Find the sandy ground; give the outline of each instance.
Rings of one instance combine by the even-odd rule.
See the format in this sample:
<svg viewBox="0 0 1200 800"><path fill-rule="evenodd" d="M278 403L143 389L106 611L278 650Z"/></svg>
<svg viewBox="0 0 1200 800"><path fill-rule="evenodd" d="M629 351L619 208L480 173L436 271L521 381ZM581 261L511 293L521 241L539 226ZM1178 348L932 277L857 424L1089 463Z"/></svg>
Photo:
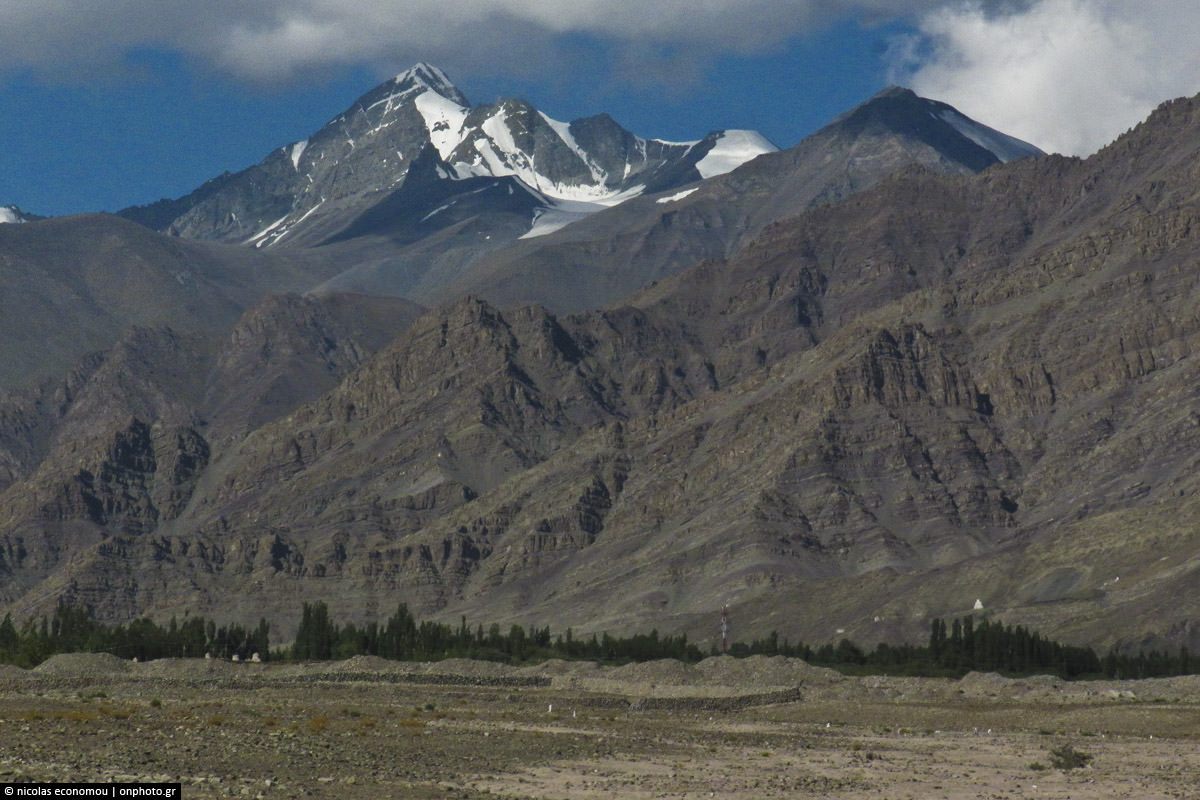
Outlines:
<svg viewBox="0 0 1200 800"><path fill-rule="evenodd" d="M844 798L848 800L1035 798L1145 800L1200 797L1200 677L1138 682L1068 683L1047 677L1018 680L973 674L961 680L848 678L787 659L710 659L692 667L668 661L614 668L556 662L521 669L467 661L399 665L372 659L318 665L235 665L183 660L131 665L106 656L60 656L32 672L0 667L0 781L180 781L184 797L513 798L580 800L623 798ZM1062 769L1052 766L1051 750L1065 745L1092 757L1086 768Z"/></svg>

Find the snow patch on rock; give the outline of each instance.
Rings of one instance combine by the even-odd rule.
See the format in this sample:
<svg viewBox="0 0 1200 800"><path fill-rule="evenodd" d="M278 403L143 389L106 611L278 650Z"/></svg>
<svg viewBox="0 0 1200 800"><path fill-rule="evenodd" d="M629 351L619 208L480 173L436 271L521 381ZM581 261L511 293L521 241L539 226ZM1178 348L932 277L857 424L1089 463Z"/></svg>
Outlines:
<svg viewBox="0 0 1200 800"><path fill-rule="evenodd" d="M673 195L659 198L654 201L658 204L664 204L681 200L689 196L698 190L699 186L683 190Z"/></svg>
<svg viewBox="0 0 1200 800"><path fill-rule="evenodd" d="M950 108L939 115L942 120L949 124L958 132L976 144L991 152L1002 162L1008 162L1017 159L1044 155L1043 151L1032 144L1000 132L979 123Z"/></svg>

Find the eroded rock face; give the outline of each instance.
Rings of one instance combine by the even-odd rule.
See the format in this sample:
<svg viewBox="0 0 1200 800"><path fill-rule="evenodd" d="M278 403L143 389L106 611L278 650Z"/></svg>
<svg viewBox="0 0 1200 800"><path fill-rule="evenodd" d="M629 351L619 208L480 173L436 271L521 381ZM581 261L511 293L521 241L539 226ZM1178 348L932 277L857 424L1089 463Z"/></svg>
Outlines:
<svg viewBox="0 0 1200 800"><path fill-rule="evenodd" d="M560 317L539 307L503 308L469 296L413 320L402 313L386 345L387 310L290 297L269 301L220 341L141 331L42 394L7 397L0 413L8 488L0 499L0 574L7 607L26 614L59 596L93 604L103 616L182 613L184 607L250 623L265 615L287 630L303 600L324 599L346 619L370 620L405 601L421 615L592 630L686 630L706 640L721 605L732 604L741 638L769 632L823 642L838 630L861 641L920 637L930 616L966 615L979 597L990 614L1091 643L1193 642L1190 566L1195 559L1200 411L1194 408L1197 258L1197 102L1181 100L1088 161L1052 158L1012 163L969 178L910 169L853 198L771 226L735 254L663 280L607 310Z"/></svg>

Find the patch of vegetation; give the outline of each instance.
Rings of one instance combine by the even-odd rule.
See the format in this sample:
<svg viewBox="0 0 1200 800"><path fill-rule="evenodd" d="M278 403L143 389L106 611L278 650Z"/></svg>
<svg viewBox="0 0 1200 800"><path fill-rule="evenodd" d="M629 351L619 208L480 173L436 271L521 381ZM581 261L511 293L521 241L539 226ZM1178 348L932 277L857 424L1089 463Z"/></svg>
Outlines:
<svg viewBox="0 0 1200 800"><path fill-rule="evenodd" d="M1068 770L1086 767L1093 759L1092 755L1075 749L1072 745L1065 743L1049 751L1052 766L1057 769Z"/></svg>

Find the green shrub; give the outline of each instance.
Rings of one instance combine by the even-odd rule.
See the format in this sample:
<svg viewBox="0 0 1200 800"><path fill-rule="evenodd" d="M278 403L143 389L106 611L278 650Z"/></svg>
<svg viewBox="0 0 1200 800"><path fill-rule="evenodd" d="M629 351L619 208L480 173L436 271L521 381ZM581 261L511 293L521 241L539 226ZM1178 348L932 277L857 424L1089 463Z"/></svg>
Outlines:
<svg viewBox="0 0 1200 800"><path fill-rule="evenodd" d="M1093 759L1092 755L1075 749L1069 744L1064 744L1050 751L1051 764L1054 768L1066 770L1086 767Z"/></svg>

